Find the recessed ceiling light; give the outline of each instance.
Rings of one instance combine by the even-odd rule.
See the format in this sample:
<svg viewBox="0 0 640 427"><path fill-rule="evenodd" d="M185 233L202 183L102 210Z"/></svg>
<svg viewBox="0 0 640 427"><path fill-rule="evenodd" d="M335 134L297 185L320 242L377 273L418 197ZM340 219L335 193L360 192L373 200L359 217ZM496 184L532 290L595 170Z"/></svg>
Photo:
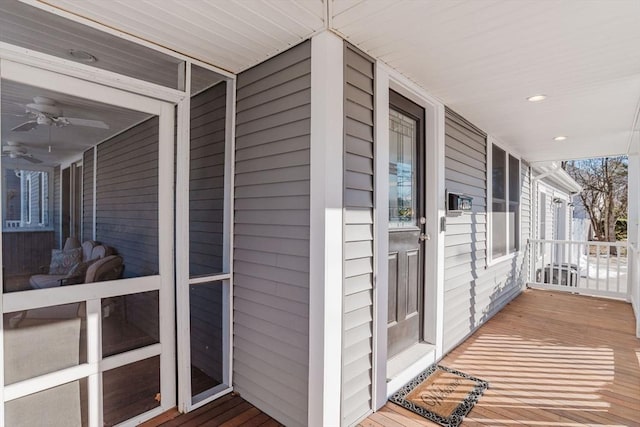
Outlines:
<svg viewBox="0 0 640 427"><path fill-rule="evenodd" d="M81 62L88 63L92 63L97 61L97 58L93 55L83 50L69 49L68 52L68 56L72 59Z"/></svg>
<svg viewBox="0 0 640 427"><path fill-rule="evenodd" d="M546 95L540 94L536 95L534 95L527 98L528 101L533 102L538 102L542 101L546 99Z"/></svg>
<svg viewBox="0 0 640 427"><path fill-rule="evenodd" d="M567 139L567 137L565 136L556 136L558 137L554 137L554 141L563 141Z"/></svg>

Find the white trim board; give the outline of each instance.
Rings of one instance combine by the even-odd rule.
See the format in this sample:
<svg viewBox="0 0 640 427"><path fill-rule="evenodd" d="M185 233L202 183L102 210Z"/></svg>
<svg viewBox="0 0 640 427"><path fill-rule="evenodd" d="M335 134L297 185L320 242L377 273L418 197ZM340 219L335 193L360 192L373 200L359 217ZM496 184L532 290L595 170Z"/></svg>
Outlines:
<svg viewBox="0 0 640 427"><path fill-rule="evenodd" d="M343 144L343 40L329 32L324 32L311 39L311 104L310 179L310 248L309 345L308 426L340 425L341 412L342 336L342 286L336 286L343 283L343 184L342 180Z"/></svg>
<svg viewBox="0 0 640 427"><path fill-rule="evenodd" d="M425 109L425 174L424 181L427 220L425 232L432 237L425 244L424 280L426 285L424 299L425 312L424 327L424 339L435 347L435 360L442 356L444 332L444 235L440 223L445 214L445 192L444 159L445 148L444 117L445 106L413 82L395 70L378 60L376 67L375 117L377 123L382 125L376 127L376 174L375 178L376 198L376 250L379 254L376 265L377 279L374 291L374 364L373 371L374 409L379 409L386 403L389 386L387 382L387 339L388 257L383 255L388 252L388 151L389 147L388 122L388 90L392 89L419 105Z"/></svg>

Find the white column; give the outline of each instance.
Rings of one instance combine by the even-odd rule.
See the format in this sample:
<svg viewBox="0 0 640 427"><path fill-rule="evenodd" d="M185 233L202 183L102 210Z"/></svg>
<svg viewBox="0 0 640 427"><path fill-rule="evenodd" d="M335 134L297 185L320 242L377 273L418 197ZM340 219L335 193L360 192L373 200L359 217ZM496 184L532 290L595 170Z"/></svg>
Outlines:
<svg viewBox="0 0 640 427"><path fill-rule="evenodd" d="M329 32L324 32L312 38L311 51L311 130L310 153L310 253L309 368L308 426L340 426L342 346L343 217L343 40Z"/></svg>

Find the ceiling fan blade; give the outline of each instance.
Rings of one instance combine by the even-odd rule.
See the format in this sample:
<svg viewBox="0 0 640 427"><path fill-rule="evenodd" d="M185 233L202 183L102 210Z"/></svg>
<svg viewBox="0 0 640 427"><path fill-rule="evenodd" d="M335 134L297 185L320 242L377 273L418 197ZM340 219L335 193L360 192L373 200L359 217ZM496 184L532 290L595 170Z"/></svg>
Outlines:
<svg viewBox="0 0 640 427"><path fill-rule="evenodd" d="M102 121L77 118L61 117L57 120L61 120L71 125L80 126L90 127L104 129L109 129L108 125Z"/></svg>
<svg viewBox="0 0 640 427"><path fill-rule="evenodd" d="M37 127L38 125L37 121L28 121L17 126L10 130L13 131L18 131L16 132L23 131L28 131L33 129Z"/></svg>
<svg viewBox="0 0 640 427"><path fill-rule="evenodd" d="M29 154L25 155L19 156L30 162L36 164L42 163L42 160L38 159Z"/></svg>

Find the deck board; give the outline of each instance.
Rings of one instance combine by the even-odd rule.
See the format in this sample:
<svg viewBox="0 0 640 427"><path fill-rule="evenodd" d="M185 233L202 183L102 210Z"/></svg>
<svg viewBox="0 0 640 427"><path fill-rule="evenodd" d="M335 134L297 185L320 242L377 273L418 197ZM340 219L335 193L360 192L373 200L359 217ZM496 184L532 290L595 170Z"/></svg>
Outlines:
<svg viewBox="0 0 640 427"><path fill-rule="evenodd" d="M180 414L175 410L169 411L157 417L142 424L141 427L186 427L205 426L209 427L220 426L226 427L247 426L282 426L264 413L243 399L237 394L232 393L224 396L187 414Z"/></svg>
<svg viewBox="0 0 640 427"><path fill-rule="evenodd" d="M509 304L469 338L445 357L440 363L489 381L490 387L465 419L461 426L572 426L581 425L640 426L640 340L635 337L635 322L630 304L619 301L581 296L551 291L527 290ZM409 427L437 425L395 404L388 404L362 422L360 426L391 427Z"/></svg>

